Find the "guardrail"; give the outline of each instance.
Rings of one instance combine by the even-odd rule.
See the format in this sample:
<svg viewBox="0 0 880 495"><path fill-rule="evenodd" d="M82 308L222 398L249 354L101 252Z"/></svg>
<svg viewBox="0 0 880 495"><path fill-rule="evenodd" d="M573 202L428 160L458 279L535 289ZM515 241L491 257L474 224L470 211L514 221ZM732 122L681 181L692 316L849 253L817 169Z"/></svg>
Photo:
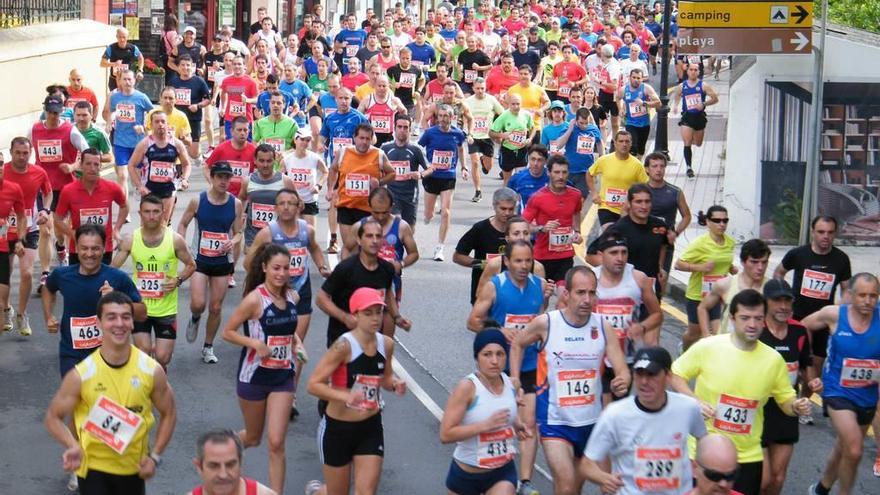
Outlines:
<svg viewBox="0 0 880 495"><path fill-rule="evenodd" d="M81 0L0 0L0 29L5 29L36 24L42 24L77 19L81 18Z"/></svg>

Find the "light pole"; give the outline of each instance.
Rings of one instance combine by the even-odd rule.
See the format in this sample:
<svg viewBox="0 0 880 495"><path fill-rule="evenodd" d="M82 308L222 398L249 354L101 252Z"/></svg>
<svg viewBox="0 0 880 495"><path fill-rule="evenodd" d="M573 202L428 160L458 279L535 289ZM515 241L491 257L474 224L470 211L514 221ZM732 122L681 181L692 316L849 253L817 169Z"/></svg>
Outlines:
<svg viewBox="0 0 880 495"><path fill-rule="evenodd" d="M664 3L662 44L661 49L661 74L659 92L659 97L661 102L661 106L657 111L657 129L655 139L655 146L654 151L658 151L663 153L669 158L668 147L668 113L669 115L668 77L670 61L670 37L671 9L672 0L665 0Z"/></svg>

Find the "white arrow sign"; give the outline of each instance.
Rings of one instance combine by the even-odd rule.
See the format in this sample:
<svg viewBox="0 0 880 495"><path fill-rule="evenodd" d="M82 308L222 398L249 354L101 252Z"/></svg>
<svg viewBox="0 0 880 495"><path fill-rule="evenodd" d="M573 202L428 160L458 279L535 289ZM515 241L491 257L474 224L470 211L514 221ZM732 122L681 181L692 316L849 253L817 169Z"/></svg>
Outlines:
<svg viewBox="0 0 880 495"><path fill-rule="evenodd" d="M800 51L810 43L810 41L800 30L795 32L796 37L791 39L790 38L790 43L796 45L795 50Z"/></svg>

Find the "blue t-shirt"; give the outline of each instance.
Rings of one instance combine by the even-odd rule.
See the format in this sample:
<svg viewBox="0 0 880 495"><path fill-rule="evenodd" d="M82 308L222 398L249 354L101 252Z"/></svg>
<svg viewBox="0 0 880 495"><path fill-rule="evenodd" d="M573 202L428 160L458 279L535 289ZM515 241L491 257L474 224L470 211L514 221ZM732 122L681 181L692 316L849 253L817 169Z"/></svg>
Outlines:
<svg viewBox="0 0 880 495"><path fill-rule="evenodd" d="M60 329L59 356L85 359L95 348L75 349L71 332L71 318L82 318L76 322L77 341L85 343L91 338L95 338L99 335L95 322L87 321L91 317L96 317L98 300L101 296L100 288L106 280L115 290L125 293L135 302L141 302L141 297L130 275L104 264L96 274L86 276L79 273L80 265L59 266L50 273L46 283L46 289L53 293L60 291L63 297L63 314L59 321Z"/></svg>
<svg viewBox="0 0 880 495"><path fill-rule="evenodd" d="M353 138L356 127L361 123L370 122L361 112L351 108L347 113L343 114L335 112L325 117L320 134L325 139L327 150L324 155L328 163L331 163L334 157L334 149L333 142L334 138L340 138L347 139L349 144L353 144Z"/></svg>
<svg viewBox="0 0 880 495"><path fill-rule="evenodd" d="M444 170L440 169L435 170L430 177L441 179L454 179L456 176L456 168L459 157L459 148L466 139L465 133L453 125L448 132L442 132L438 126L433 126L424 131L418 142L426 151L428 167L435 163L434 152L451 152L451 157L448 168ZM439 163L443 162L439 153L436 162Z"/></svg>
<svg viewBox="0 0 880 495"><path fill-rule="evenodd" d="M453 42L454 41L458 31L456 29L450 30L446 30L444 29L439 31L440 36L444 38L445 40L449 42Z"/></svg>
<svg viewBox="0 0 880 495"><path fill-rule="evenodd" d="M524 168L513 175L508 182L508 187L519 194L521 202L520 211L524 208L531 196L549 183L549 175L545 167L542 172L542 176L534 177L530 172L528 168Z"/></svg>
<svg viewBox="0 0 880 495"><path fill-rule="evenodd" d="M258 95L257 105L264 117L270 114L270 101L271 95L268 91L264 91ZM289 109L293 104L295 100L291 94L279 88L279 92L285 97L285 107L283 111L285 115L289 115Z"/></svg>
<svg viewBox="0 0 880 495"><path fill-rule="evenodd" d="M313 92L305 82L299 79L295 79L291 84L284 80L280 81L279 85L279 89L283 92L289 93L293 97L295 102L299 105L301 111L304 111Z"/></svg>
<svg viewBox="0 0 880 495"><path fill-rule="evenodd" d="M311 57L304 59L303 66L308 76L318 73L317 61ZM328 73L334 72L336 65L331 57L323 57L328 63Z"/></svg>
<svg viewBox="0 0 880 495"><path fill-rule="evenodd" d="M568 121L572 120L576 118L576 112L573 112L572 109L571 104L565 104L566 121Z"/></svg>
<svg viewBox="0 0 880 495"><path fill-rule="evenodd" d="M582 130L579 126L575 125L565 147L565 157L570 161L570 166L569 170L571 174L580 173L586 173L589 168L595 162L594 153L601 153L601 134L599 128L594 124L588 124L586 129ZM592 143L592 149L585 149L584 144L589 142L588 138L581 142L580 148L579 145L580 136L588 136L593 138Z"/></svg>
<svg viewBox="0 0 880 495"><path fill-rule="evenodd" d="M366 31L360 29L356 30L342 29L337 35L333 41L341 43L347 42L349 48L343 48L343 56L345 60L356 56L357 52L365 43L367 36Z"/></svg>
<svg viewBox="0 0 880 495"><path fill-rule="evenodd" d="M631 50L630 46L623 45L618 51L616 57L621 60L629 59ZM639 52L639 59L646 61L648 60L646 52Z"/></svg>
<svg viewBox="0 0 880 495"><path fill-rule="evenodd" d="M541 134L541 143L549 149L551 141L556 140L566 132L569 124L567 121L560 124L549 124L544 127Z"/></svg>
<svg viewBox="0 0 880 495"><path fill-rule="evenodd" d="M412 54L412 60L417 67L420 63L424 66L430 66L434 63L436 56L434 48L429 43L425 43L421 46L414 42L407 45L407 48L411 50Z"/></svg>
<svg viewBox="0 0 880 495"><path fill-rule="evenodd" d="M131 95L125 95L118 90L111 92L110 101L111 112L115 112L115 130L113 134L113 145L134 149L143 136L136 133L134 129L136 125L144 126L146 113L153 109L153 104L145 94L135 89Z"/></svg>
<svg viewBox="0 0 880 495"><path fill-rule="evenodd" d="M663 26L655 21L653 17L649 17L650 21L645 23L645 28L649 30L653 34L655 38L659 39L662 36Z"/></svg>

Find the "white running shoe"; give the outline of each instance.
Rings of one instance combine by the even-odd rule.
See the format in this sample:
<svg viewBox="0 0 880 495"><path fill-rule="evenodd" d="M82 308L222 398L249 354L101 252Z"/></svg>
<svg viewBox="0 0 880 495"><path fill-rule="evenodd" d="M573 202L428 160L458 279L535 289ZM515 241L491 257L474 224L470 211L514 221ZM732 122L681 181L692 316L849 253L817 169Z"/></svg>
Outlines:
<svg viewBox="0 0 880 495"><path fill-rule="evenodd" d="M16 315L15 320L17 327L18 332L21 336L28 337L32 335L32 331L29 324L29 318L27 314L22 315Z"/></svg>
<svg viewBox="0 0 880 495"><path fill-rule="evenodd" d="M323 483L318 480L311 480L305 485L305 489L304 491L305 495L313 495L319 491L323 487Z"/></svg>
<svg viewBox="0 0 880 495"><path fill-rule="evenodd" d="M194 321L191 317L186 328L185 336L188 343L194 343L199 333L199 327L200 319Z"/></svg>
<svg viewBox="0 0 880 495"><path fill-rule="evenodd" d="M202 351L202 359L204 363L209 364L215 364L219 362L219 359L215 355L212 347L203 347Z"/></svg>
<svg viewBox="0 0 880 495"><path fill-rule="evenodd" d="M443 244L439 244L435 247L434 252L432 258L435 261L443 262L444 261Z"/></svg>
<svg viewBox="0 0 880 495"><path fill-rule="evenodd" d="M67 487L68 491L73 492L77 492L78 490L78 479L76 474L74 473L70 473L67 484Z"/></svg>

